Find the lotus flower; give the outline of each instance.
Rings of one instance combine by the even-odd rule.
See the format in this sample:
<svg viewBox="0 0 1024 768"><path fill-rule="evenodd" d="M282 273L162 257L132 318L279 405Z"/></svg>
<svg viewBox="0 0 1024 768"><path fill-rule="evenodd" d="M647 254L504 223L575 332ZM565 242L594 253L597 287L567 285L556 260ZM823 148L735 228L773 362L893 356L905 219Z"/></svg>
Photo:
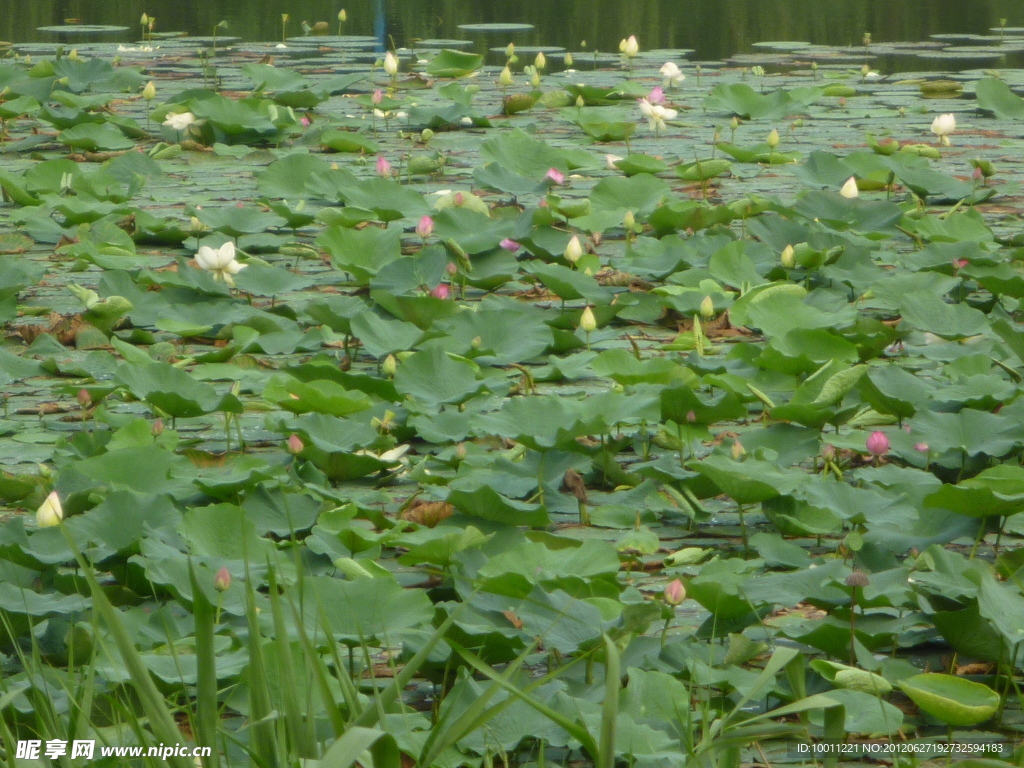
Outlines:
<svg viewBox="0 0 1024 768"><path fill-rule="evenodd" d="M635 35L631 35L630 37L621 41L619 47L620 51L628 58L632 58L638 55L639 49L638 43Z"/></svg>
<svg viewBox="0 0 1024 768"><path fill-rule="evenodd" d="M579 260L583 254L583 249L578 237L579 236L574 235L569 242L565 249L564 254L565 259L573 264Z"/></svg>
<svg viewBox="0 0 1024 768"><path fill-rule="evenodd" d="M228 590L232 582L232 577L226 566L222 566L215 575L214 580L214 589L220 592L223 592Z"/></svg>
<svg viewBox="0 0 1024 768"><path fill-rule="evenodd" d="M522 248L521 244L509 238L505 238L500 243L500 247L513 254L517 253Z"/></svg>
<svg viewBox="0 0 1024 768"><path fill-rule="evenodd" d="M666 604L673 606L677 606L686 600L686 590L681 580L677 578L667 585L664 591L663 597Z"/></svg>
<svg viewBox="0 0 1024 768"><path fill-rule="evenodd" d="M664 86L670 88L674 85L680 84L685 78L685 76L674 62L667 62L660 68L659 72L665 79Z"/></svg>
<svg viewBox="0 0 1024 768"><path fill-rule="evenodd" d="M376 172L379 176L387 178L391 176L391 164L383 155L377 157L376 166Z"/></svg>
<svg viewBox="0 0 1024 768"><path fill-rule="evenodd" d="M885 433L878 431L873 431L866 440L866 447L869 453L876 457L880 457L886 454L890 448L890 443Z"/></svg>
<svg viewBox="0 0 1024 768"><path fill-rule="evenodd" d="M780 261L783 267L789 269L793 268L795 265L795 252L792 245L788 244L782 252L780 256Z"/></svg>
<svg viewBox="0 0 1024 768"><path fill-rule="evenodd" d="M233 275L237 274L248 265L237 262L235 246L232 241L227 241L217 250L207 246L201 246L196 253L195 260L201 269L213 272L213 280L218 281L222 279L229 286L234 286Z"/></svg>
<svg viewBox="0 0 1024 768"><path fill-rule="evenodd" d="M663 88L655 86L651 91L647 98L651 104L659 105L665 103L665 98Z"/></svg>
<svg viewBox="0 0 1024 768"><path fill-rule="evenodd" d="M674 119L677 114L677 110L669 109L659 104L653 104L647 99L639 99L639 109L648 121L650 127L656 134L660 131L666 129L666 121Z"/></svg>
<svg viewBox="0 0 1024 768"><path fill-rule="evenodd" d="M397 75L399 64L397 57L389 50L385 55L383 65L384 72L393 78Z"/></svg>
<svg viewBox="0 0 1024 768"><path fill-rule="evenodd" d="M186 112L182 113L176 113L168 114L166 119L162 124L178 131L183 131L196 121L196 116L191 112Z"/></svg>
<svg viewBox="0 0 1024 768"><path fill-rule="evenodd" d="M451 290L448 284L441 282L429 293L432 297L444 300L451 298Z"/></svg>
<svg viewBox="0 0 1024 768"><path fill-rule="evenodd" d="M58 525L64 517L62 506L57 492L53 490L46 498L36 513L37 524L41 527L52 527Z"/></svg>
<svg viewBox="0 0 1024 768"><path fill-rule="evenodd" d="M940 144L944 146L950 146L949 134L952 134L956 127L956 120L954 114L950 113L938 115L931 124L931 132L935 134L939 137Z"/></svg>
<svg viewBox="0 0 1024 768"><path fill-rule="evenodd" d="M616 163L624 158L613 154L606 154L605 157L607 166L609 170L614 171L619 170Z"/></svg>
<svg viewBox="0 0 1024 768"><path fill-rule="evenodd" d="M555 168L549 168L544 178L552 182L557 185L560 185L564 183L564 174Z"/></svg>
<svg viewBox="0 0 1024 768"><path fill-rule="evenodd" d="M853 199L859 197L859 192L855 177L850 177L844 184L840 190L840 195L848 199Z"/></svg>
<svg viewBox="0 0 1024 768"><path fill-rule="evenodd" d="M587 306L582 313L579 322L579 326L585 333L589 334L597 328L596 318L590 306Z"/></svg>
<svg viewBox="0 0 1024 768"><path fill-rule="evenodd" d="M424 215L419 221L416 227L416 233L420 238L425 240L427 238L431 235L434 227L434 220L428 215Z"/></svg>
<svg viewBox="0 0 1024 768"><path fill-rule="evenodd" d="M149 81L143 89L142 92L142 96L145 100L150 101L156 97L156 89L155 85L153 81ZM934 131L934 124L933 129Z"/></svg>
<svg viewBox="0 0 1024 768"><path fill-rule="evenodd" d="M293 433L289 437L286 442L286 446L289 453L293 455L299 455L304 449L304 444L301 438L297 434Z"/></svg>

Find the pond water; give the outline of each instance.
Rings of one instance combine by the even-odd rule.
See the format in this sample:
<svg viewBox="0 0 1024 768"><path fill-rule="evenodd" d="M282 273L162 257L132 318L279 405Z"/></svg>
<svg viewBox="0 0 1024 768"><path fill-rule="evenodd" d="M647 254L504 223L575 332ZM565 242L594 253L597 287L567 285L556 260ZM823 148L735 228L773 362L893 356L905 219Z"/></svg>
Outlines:
<svg viewBox="0 0 1024 768"><path fill-rule="evenodd" d="M252 41L273 40L281 36L281 13L290 14L289 35L301 34L301 22L328 21L334 28L339 8L347 9L346 34L392 36L396 45L405 45L415 38L468 38L458 25L473 23L516 22L533 24L535 28L514 35L516 44L557 45L576 51L585 39L589 49L614 50L622 36L636 34L646 48L694 48L694 59L718 60L749 49L756 41L797 40L833 45L859 44L865 32L871 32L875 42L920 41L934 34L988 35L1004 18L1008 27L1024 25L1024 5L1014 0L834 0L812 3L802 0L576 0L342 0L137 0L113 3L106 0L5 0L5 11L0 17L0 40L19 42L52 40L54 35L36 29L78 18L85 24L127 25L129 30L108 37L123 42L137 38L138 21L144 11L157 19L157 31L183 31L206 36L219 21L228 20L228 34ZM503 42L510 36L505 33L496 36ZM487 43L474 36L479 47Z"/></svg>

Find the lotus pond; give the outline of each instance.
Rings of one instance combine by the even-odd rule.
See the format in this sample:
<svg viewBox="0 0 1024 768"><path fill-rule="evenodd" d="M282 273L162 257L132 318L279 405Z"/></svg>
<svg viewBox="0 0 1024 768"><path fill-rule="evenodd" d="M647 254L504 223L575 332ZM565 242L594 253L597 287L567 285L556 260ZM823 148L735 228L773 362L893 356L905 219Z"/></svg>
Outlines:
<svg viewBox="0 0 1024 768"><path fill-rule="evenodd" d="M777 43L763 64L687 63L685 51L625 47L623 56L491 46L486 56L442 40L379 56L373 39L343 36L232 44L217 27L209 37L11 50L1 64L0 375L4 409L0 427L0 737L12 768L16 741L93 739L106 746L188 743L215 747L207 766L725 766L814 762L797 748L814 740L876 745L974 745L972 753L888 753L888 762L1020 761L1024 532L1024 339L1020 169L1024 141L1024 71L877 72L871 45L841 50Z"/></svg>

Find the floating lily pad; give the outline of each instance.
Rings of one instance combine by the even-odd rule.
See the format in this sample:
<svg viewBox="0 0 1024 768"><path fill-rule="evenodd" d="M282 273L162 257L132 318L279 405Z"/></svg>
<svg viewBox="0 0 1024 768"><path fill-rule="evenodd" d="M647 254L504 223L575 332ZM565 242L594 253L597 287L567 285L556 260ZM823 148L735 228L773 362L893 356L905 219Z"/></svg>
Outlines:
<svg viewBox="0 0 1024 768"><path fill-rule="evenodd" d="M72 36L77 36L113 34L128 31L129 27L125 26L107 25L83 25L68 24L66 25L60 25L37 27L37 31Z"/></svg>
<svg viewBox="0 0 1024 768"><path fill-rule="evenodd" d="M507 23L496 22L492 23L482 23L462 24L458 25L459 29L469 32L477 32L487 34L512 33L525 32L534 29L534 25L525 23Z"/></svg>

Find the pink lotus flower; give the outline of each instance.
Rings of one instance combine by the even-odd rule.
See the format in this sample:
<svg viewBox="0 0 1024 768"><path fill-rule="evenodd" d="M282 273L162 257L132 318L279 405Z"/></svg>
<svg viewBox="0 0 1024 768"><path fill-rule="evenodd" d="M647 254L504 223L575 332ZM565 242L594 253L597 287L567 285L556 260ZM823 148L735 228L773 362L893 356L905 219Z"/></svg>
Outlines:
<svg viewBox="0 0 1024 768"><path fill-rule="evenodd" d="M300 119L300 123L304 126L302 127L308 127L310 126L312 121L311 120L308 116L304 116Z"/></svg>
<svg viewBox="0 0 1024 768"><path fill-rule="evenodd" d="M446 271L448 275L453 276L458 273L458 268L454 262L448 262L446 266Z"/></svg>
<svg viewBox="0 0 1024 768"><path fill-rule="evenodd" d="M522 247L519 243L509 238L505 238L500 243L500 247L513 254L517 253Z"/></svg>
<svg viewBox="0 0 1024 768"><path fill-rule="evenodd" d="M377 89L372 92L371 100L374 105L378 105L382 102L383 98L383 93L381 89Z"/></svg>
<svg viewBox="0 0 1024 768"><path fill-rule="evenodd" d="M463 193L459 192L456 192L453 199L454 206L458 207L462 207L465 203L465 199Z"/></svg>
<svg viewBox="0 0 1024 768"><path fill-rule="evenodd" d="M555 168L550 168L545 175L545 180L549 180L556 185L560 185L564 183L564 174Z"/></svg>
<svg viewBox="0 0 1024 768"><path fill-rule="evenodd" d="M663 90L661 87L656 87L651 90L647 100L652 104L662 104L665 102L665 98Z"/></svg>
<svg viewBox="0 0 1024 768"><path fill-rule="evenodd" d="M390 177L392 172L391 165L384 156L378 156L376 163L376 171L379 176L384 177Z"/></svg>
<svg viewBox="0 0 1024 768"><path fill-rule="evenodd" d="M681 580L677 578L665 587L663 598L666 604L673 606L678 606L686 599L686 590Z"/></svg>
<svg viewBox="0 0 1024 768"><path fill-rule="evenodd" d="M428 215L424 215L419 221L416 227L416 234L424 240L431 235L434 227L434 220Z"/></svg>
<svg viewBox="0 0 1024 768"><path fill-rule="evenodd" d="M232 582L232 577L226 566L222 566L217 572L214 578L214 588L218 591L223 592L228 590Z"/></svg>
<svg viewBox="0 0 1024 768"><path fill-rule="evenodd" d="M878 457L884 456L890 450L890 443L888 437L882 431L873 431L866 440L866 448L871 455Z"/></svg>
<svg viewBox="0 0 1024 768"><path fill-rule="evenodd" d="M919 452L924 453L928 453L930 449L929 445L924 442L919 442L914 445L914 449Z"/></svg>
<svg viewBox="0 0 1024 768"><path fill-rule="evenodd" d="M436 298L444 300L451 298L451 290L448 284L443 282L430 291L430 295Z"/></svg>

